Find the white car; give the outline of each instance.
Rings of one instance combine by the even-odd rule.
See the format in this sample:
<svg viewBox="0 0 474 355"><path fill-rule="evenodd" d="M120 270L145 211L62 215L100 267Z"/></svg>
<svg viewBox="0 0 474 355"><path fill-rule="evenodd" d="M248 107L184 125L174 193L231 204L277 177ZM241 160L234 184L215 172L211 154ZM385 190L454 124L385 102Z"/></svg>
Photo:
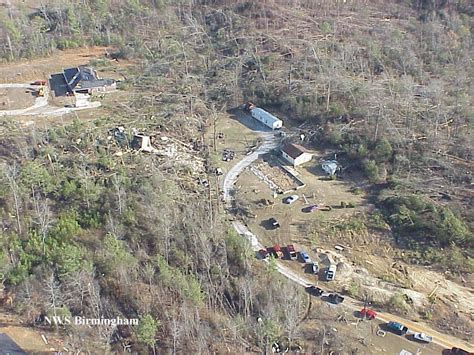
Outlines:
<svg viewBox="0 0 474 355"><path fill-rule="evenodd" d="M412 336L414 336L414 339L427 343L431 343L433 339L433 337L423 333L416 333Z"/></svg>
<svg viewBox="0 0 474 355"><path fill-rule="evenodd" d="M292 195L288 197L284 200L284 203L288 204L292 204L293 203L299 199L299 196L297 195Z"/></svg>

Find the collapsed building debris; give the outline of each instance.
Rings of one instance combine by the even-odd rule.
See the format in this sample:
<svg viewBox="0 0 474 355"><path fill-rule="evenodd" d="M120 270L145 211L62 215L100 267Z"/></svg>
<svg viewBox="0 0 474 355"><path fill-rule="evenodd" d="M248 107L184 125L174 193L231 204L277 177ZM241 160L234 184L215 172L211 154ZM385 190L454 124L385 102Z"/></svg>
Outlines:
<svg viewBox="0 0 474 355"><path fill-rule="evenodd" d="M137 152L144 152L154 154L164 159L162 167L170 166L187 169L192 175L204 173L205 169L204 159L192 154L195 150L194 144L186 144L173 137L153 135L147 135L140 132L135 128L131 128L131 135L126 133L126 129L122 126L109 130L108 142L114 140L121 148L125 150L129 148ZM115 156L122 156L124 152L120 151L114 153Z"/></svg>
<svg viewBox="0 0 474 355"><path fill-rule="evenodd" d="M151 146L151 141L149 136L141 135L143 134L135 134L133 137L131 144L131 147L136 150L141 151L153 153L157 153L159 151L157 150Z"/></svg>

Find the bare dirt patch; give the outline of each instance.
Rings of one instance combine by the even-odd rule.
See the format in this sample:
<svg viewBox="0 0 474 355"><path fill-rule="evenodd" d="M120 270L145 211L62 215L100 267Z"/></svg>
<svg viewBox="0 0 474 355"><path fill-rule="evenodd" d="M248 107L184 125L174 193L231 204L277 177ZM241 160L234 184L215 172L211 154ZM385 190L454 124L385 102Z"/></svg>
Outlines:
<svg viewBox="0 0 474 355"><path fill-rule="evenodd" d="M59 340L55 339L53 334L46 332L41 332L35 329L23 325L18 317L0 310L0 333L5 333L21 348L28 353L36 353L41 352L50 353L60 349L59 344ZM42 339L41 334L43 334L50 340L47 346Z"/></svg>
<svg viewBox="0 0 474 355"><path fill-rule="evenodd" d="M112 52L113 49L105 47L95 46L93 47L84 47L62 51L57 50L52 55L48 57L22 61L13 63L0 64L0 83L28 83L37 80L47 80L52 73L60 73L65 68L81 65L93 64L94 68L100 73L104 73L103 77L110 77L116 79L123 79L123 77L117 69L117 67L124 68L134 64L132 61L124 60L107 62L105 55L107 51ZM105 62L99 62L102 58Z"/></svg>
<svg viewBox="0 0 474 355"><path fill-rule="evenodd" d="M210 122L210 127L206 130L205 143L209 145L210 153L213 159L213 166L221 168L225 172L232 167L234 163L238 161L253 148L255 148L259 140L258 133L251 130L236 120L231 119L227 113L223 113L215 120L215 130L213 126L214 122ZM235 152L234 160L228 162L222 161L222 154L225 149L231 150ZM215 132L216 139L214 139L214 130Z"/></svg>
<svg viewBox="0 0 474 355"><path fill-rule="evenodd" d="M88 47L61 51L57 50L54 54L48 57L22 61L13 63L0 64L0 83L27 83L36 80L47 80L50 74L56 72L60 72L65 68L77 65L86 64L92 59L103 57L105 53L106 47Z"/></svg>
<svg viewBox="0 0 474 355"><path fill-rule="evenodd" d="M307 318L301 327L301 332L305 339L314 340L304 349L306 353L322 353L328 344L341 349L341 353L348 354L397 354L403 349L411 352L415 355L419 349L422 354L441 354L442 348L434 344L421 344L410 340L410 336L404 337L389 333L384 337L377 336L376 333L382 323L379 321L360 321L353 313L342 307L329 305L312 296L312 306Z"/></svg>
<svg viewBox="0 0 474 355"><path fill-rule="evenodd" d="M35 101L34 91L30 89L24 88L0 88L0 110L10 110L23 109L29 107L33 105Z"/></svg>
<svg viewBox="0 0 474 355"><path fill-rule="evenodd" d="M276 160L275 158L269 157L265 160L267 161L260 160L255 163L250 169L253 173L262 178L262 177L270 183L274 187L268 186L273 190L278 190L284 192L294 190L296 190L299 186L294 178L284 170Z"/></svg>

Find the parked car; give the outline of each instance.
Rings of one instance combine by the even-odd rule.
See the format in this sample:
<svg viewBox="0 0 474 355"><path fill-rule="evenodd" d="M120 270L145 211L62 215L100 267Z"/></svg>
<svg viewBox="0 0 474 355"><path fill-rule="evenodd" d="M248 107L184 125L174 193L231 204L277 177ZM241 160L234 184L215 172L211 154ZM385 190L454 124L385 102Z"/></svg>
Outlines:
<svg viewBox="0 0 474 355"><path fill-rule="evenodd" d="M408 332L408 328L405 326L401 324L396 322L391 321L387 323L387 329L399 335L403 335L407 333Z"/></svg>
<svg viewBox="0 0 474 355"><path fill-rule="evenodd" d="M290 245L287 245L286 249L288 253L289 258L292 260L296 260L297 258L297 254L293 245L292 244L288 244Z"/></svg>
<svg viewBox="0 0 474 355"><path fill-rule="evenodd" d="M364 308L359 312L360 316L360 317L368 319L368 320L372 320L376 318L376 312L370 309Z"/></svg>
<svg viewBox="0 0 474 355"><path fill-rule="evenodd" d="M313 285L310 286L305 288L308 293L310 294L318 297L322 295L325 292L322 289Z"/></svg>
<svg viewBox="0 0 474 355"><path fill-rule="evenodd" d="M36 80L29 85L35 85L44 86L46 85L46 81L44 80Z"/></svg>
<svg viewBox="0 0 474 355"><path fill-rule="evenodd" d="M433 341L433 337L428 335L427 334L418 332L413 335L414 339L418 340L419 341L427 343L431 343Z"/></svg>
<svg viewBox="0 0 474 355"><path fill-rule="evenodd" d="M339 295L340 294L333 293L328 295L327 298L329 302L335 304L339 304L343 302L344 301L344 297Z"/></svg>
<svg viewBox="0 0 474 355"><path fill-rule="evenodd" d="M276 219L272 217L268 221L271 227L271 228L275 229L280 228L280 224L279 223Z"/></svg>
<svg viewBox="0 0 474 355"><path fill-rule="evenodd" d="M301 261L305 263L310 263L311 261L311 260L308 254L304 251L300 251L299 253Z"/></svg>
<svg viewBox="0 0 474 355"><path fill-rule="evenodd" d="M319 267L317 263L317 262L306 263L306 272L311 273L317 275L319 271Z"/></svg>
<svg viewBox="0 0 474 355"><path fill-rule="evenodd" d="M291 195L284 199L284 203L288 204L292 204L293 203L299 199L299 196L297 195Z"/></svg>
<svg viewBox="0 0 474 355"><path fill-rule="evenodd" d="M332 264L326 269L325 274L325 280L328 281L332 281L335 279L336 269L336 265Z"/></svg>
<svg viewBox="0 0 474 355"><path fill-rule="evenodd" d="M318 206L316 205L311 205L308 207L309 211L309 212L313 212L317 210L318 208Z"/></svg>
<svg viewBox="0 0 474 355"><path fill-rule="evenodd" d="M258 252L259 255L261 259L265 259L268 258L269 254L269 252L265 249L260 249Z"/></svg>

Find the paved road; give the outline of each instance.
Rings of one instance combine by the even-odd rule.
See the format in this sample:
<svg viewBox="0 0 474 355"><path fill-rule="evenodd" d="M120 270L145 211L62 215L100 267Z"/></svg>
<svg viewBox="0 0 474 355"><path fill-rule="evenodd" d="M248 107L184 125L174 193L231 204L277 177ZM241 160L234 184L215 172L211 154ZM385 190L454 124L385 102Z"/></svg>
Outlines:
<svg viewBox="0 0 474 355"><path fill-rule="evenodd" d="M0 116L31 116L35 115L40 116L60 116L74 111L92 108L96 108L101 106L101 103L97 101L93 102L89 101L88 95L78 95L76 98L76 107L58 107L49 105L48 101L50 93L49 89L46 88L44 97L37 97L33 105L24 109L8 110L0 110ZM0 84L0 88L22 88L34 90L37 90L39 86L35 86L27 84Z"/></svg>
<svg viewBox="0 0 474 355"><path fill-rule="evenodd" d="M232 203L234 186L239 176L245 168L251 165L261 155L267 153L273 149L278 145L279 140L275 132L268 132L264 131L261 135L263 142L252 154L246 156L229 170L225 176L222 184L224 201L229 208ZM468 350L474 348L472 345L463 342L458 339L448 335L442 334L421 323L417 323L388 313L378 313L377 318L380 322L397 321L407 326L412 332L422 332L433 336L433 343L445 348L459 347ZM263 247L260 243L257 236L248 229L244 224L239 221L233 221L233 226L236 231L247 239L251 245L253 250L257 251ZM311 282L304 277L299 275L292 270L277 261L277 270L283 275L292 281L304 287L311 285ZM349 297L345 297L344 306L353 311L359 311L363 306L361 302Z"/></svg>

